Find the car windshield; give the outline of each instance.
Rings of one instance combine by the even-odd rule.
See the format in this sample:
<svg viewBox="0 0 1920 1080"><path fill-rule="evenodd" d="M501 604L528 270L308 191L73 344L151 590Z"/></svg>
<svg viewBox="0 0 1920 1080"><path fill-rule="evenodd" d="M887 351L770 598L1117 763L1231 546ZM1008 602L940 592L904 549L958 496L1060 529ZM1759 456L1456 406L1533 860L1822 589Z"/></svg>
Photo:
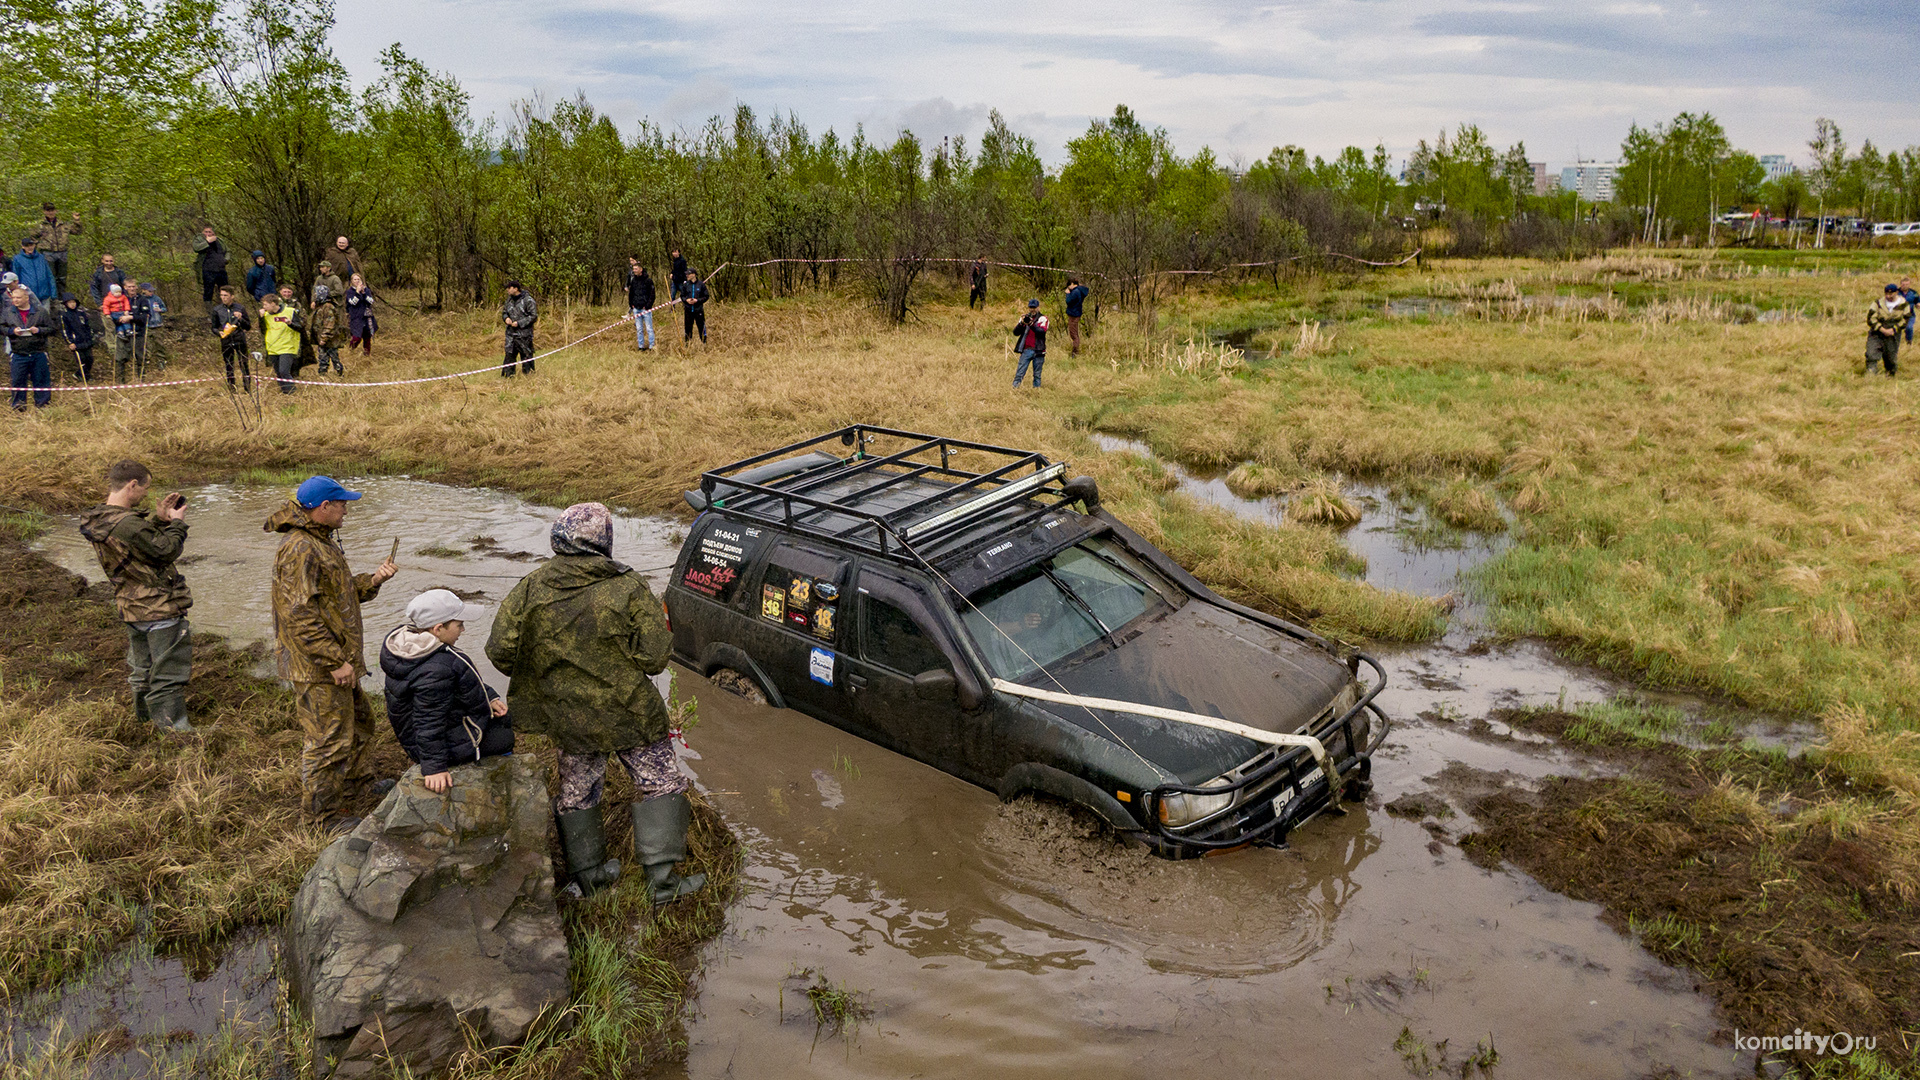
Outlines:
<svg viewBox="0 0 1920 1080"><path fill-rule="evenodd" d="M961 618L996 676L1015 681L1099 641L1158 608L1167 606L1175 591L1115 543L1096 538L1060 552L1042 564L971 596Z"/></svg>

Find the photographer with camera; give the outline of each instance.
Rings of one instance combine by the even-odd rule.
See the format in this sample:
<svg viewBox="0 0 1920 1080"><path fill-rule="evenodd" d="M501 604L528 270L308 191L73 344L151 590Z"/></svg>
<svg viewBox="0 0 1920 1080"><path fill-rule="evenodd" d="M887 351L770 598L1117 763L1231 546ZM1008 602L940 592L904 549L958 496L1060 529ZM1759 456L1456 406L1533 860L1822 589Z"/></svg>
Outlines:
<svg viewBox="0 0 1920 1080"><path fill-rule="evenodd" d="M176 566L187 536L184 496L170 492L151 513L138 509L150 490L151 472L142 463L124 458L107 470L108 497L81 517L80 532L92 545L113 589L116 606L129 634L128 663L136 718L175 732L191 732L184 694L190 678L192 647L186 613L192 602L189 588Z"/></svg>
<svg viewBox="0 0 1920 1080"><path fill-rule="evenodd" d="M1048 329L1048 320L1040 310L1038 298L1028 300L1026 313L1013 329L1015 347L1020 355L1012 386L1018 390L1029 366L1033 374L1032 387L1037 390L1041 387L1042 371L1046 357L1046 337Z"/></svg>

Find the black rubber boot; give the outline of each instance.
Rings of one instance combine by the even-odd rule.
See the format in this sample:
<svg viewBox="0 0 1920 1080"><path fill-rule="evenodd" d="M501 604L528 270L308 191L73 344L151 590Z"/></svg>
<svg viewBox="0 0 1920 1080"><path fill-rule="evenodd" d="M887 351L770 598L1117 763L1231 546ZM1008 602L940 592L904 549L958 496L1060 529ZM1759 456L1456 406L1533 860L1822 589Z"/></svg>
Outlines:
<svg viewBox="0 0 1920 1080"><path fill-rule="evenodd" d="M143 722L151 722L152 718L149 710L147 698L144 693L136 691L134 695L134 712L136 721Z"/></svg>
<svg viewBox="0 0 1920 1080"><path fill-rule="evenodd" d="M657 907L700 889L706 881L704 874L678 875L675 865L687 857L686 835L691 821L691 804L683 792L632 803L631 810L635 856L644 868L653 904Z"/></svg>
<svg viewBox="0 0 1920 1080"><path fill-rule="evenodd" d="M589 896L617 882L621 869L618 860L607 859L603 822L600 807L595 807L558 814L557 819L568 869L583 895Z"/></svg>

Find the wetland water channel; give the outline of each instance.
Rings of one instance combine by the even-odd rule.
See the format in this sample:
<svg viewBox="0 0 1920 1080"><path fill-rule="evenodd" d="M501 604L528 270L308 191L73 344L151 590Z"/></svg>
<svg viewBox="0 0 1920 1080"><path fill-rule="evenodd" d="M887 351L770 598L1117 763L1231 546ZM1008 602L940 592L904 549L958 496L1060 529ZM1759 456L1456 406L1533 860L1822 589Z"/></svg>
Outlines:
<svg viewBox="0 0 1920 1080"><path fill-rule="evenodd" d="M749 705L679 671L701 703L686 764L746 844L745 889L706 958L688 1025L687 1076L1187 1076L1219 1068L1227 1075L1389 1076L1403 1071L1394 1043L1405 1027L1429 1045L1448 1039L1456 1068L1479 1040L1492 1040L1504 1076L1635 1077L1670 1066L1683 1076L1738 1076L1752 1064L1718 1039L1714 1008L1688 977L1601 923L1599 908L1552 893L1521 873L1477 869L1450 843L1465 815L1425 827L1379 809L1403 794L1431 793L1458 803L1471 785L1529 785L1550 774L1590 774L1607 768L1543 741L1475 735L1463 721L1508 704L1597 701L1626 689L1613 679L1563 665L1536 645L1481 646L1462 630L1437 645L1381 654L1391 680L1381 702L1399 725L1375 766L1376 797L1296 831L1291 850L1253 849L1180 864L1153 859L1086 832L1056 809L1013 803L794 712ZM442 585L494 605L547 549L548 510L500 493L401 479L370 479L341 536L353 566L371 569L399 538L401 572L366 613L370 653L416 591ZM62 1021L71 1035L123 1023L135 1039L182 1029L209 1036L223 1016L259 1016L274 992L260 972L262 942L248 938L202 985L180 964L107 964L97 976L20 1006L11 1025L16 1049ZM269 636L268 581L276 539L260 527L284 491L212 486L191 491L189 562L196 625L244 645ZM1472 552L1438 565L1361 525L1365 553L1388 587L1453 593ZM848 1040L818 1036L803 991L807 971L861 993L875 1015ZM668 518L621 518L614 555L639 569L670 564L683 526ZM75 531L61 526L38 545L54 561L97 580L101 570ZM467 629L477 658L490 627L485 619ZM1192 495L1207 480L1177 472ZM128 1054L122 1073L144 1069Z"/></svg>

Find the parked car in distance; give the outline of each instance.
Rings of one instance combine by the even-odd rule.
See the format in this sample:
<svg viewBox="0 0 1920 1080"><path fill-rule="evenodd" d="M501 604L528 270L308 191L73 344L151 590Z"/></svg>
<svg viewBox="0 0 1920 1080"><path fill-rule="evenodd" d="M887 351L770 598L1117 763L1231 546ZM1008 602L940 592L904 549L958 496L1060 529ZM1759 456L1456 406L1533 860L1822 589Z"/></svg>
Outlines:
<svg viewBox="0 0 1920 1080"><path fill-rule="evenodd" d="M1291 829L1369 790L1372 758L1390 725L1373 700L1386 683L1379 664L1276 617L1222 599L1100 505L1097 484L1034 452L865 425L856 425L707 471L686 500L698 511L664 594L677 660L723 686L809 715L1010 798L1031 792L1079 804L1170 858L1260 843L1283 845Z"/></svg>

